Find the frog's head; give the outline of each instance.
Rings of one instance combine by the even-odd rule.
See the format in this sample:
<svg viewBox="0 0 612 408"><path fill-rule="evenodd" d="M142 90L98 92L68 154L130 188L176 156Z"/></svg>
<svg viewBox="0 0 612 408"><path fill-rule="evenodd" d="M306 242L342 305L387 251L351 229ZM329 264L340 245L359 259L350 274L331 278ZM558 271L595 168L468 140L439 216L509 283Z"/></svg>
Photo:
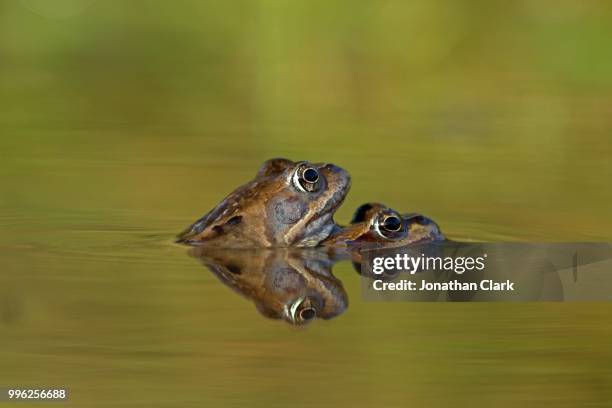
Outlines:
<svg viewBox="0 0 612 408"><path fill-rule="evenodd" d="M397 211L379 203L367 203L360 206L355 212L351 221L351 226L360 226L363 231L362 235L356 238L356 240L376 241L382 241L386 240L393 241L397 241L405 238L407 233L406 226L402 219L402 217Z"/></svg>
<svg viewBox="0 0 612 408"><path fill-rule="evenodd" d="M423 242L441 241L446 239L437 223L430 218L418 213L409 213L400 215L398 212L380 203L366 203L359 207L355 213L351 222L353 228L360 226L364 233L357 240L384 242L382 241L391 241L395 243L408 244Z"/></svg>
<svg viewBox="0 0 612 408"><path fill-rule="evenodd" d="M337 229L331 236L321 243L326 246L340 247L350 245L369 243L393 243L393 245L405 245L420 242L440 241L445 239L438 225L431 219L421 214L411 213L402 215L397 211L379 203L367 203L362 205L356 210L349 226Z"/></svg>
<svg viewBox="0 0 612 408"><path fill-rule="evenodd" d="M366 203L359 207L355 213L349 226L342 228L337 228L335 232L327 239L322 244L326 246L344 246L356 243L372 242L395 241L403 239L407 236L407 230L400 214L396 211L380 203Z"/></svg>
<svg viewBox="0 0 612 408"><path fill-rule="evenodd" d="M266 161L261 167L253 180L235 190L213 209L179 235L178 242L194 244L206 244L230 247L264 247L315 246L329 235L334 228L333 214L344 200L350 188L350 177L347 171L333 164L302 162L294 162L286 159L278 158Z"/></svg>

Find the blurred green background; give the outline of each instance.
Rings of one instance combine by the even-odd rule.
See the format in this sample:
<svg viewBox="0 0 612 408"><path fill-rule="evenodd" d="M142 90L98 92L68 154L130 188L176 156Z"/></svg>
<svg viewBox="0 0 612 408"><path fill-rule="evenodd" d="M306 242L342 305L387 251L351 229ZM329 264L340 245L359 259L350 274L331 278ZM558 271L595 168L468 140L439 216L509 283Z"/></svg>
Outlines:
<svg viewBox="0 0 612 408"><path fill-rule="evenodd" d="M354 186L336 220L346 222L359 203L378 200L402 211L420 211L437 220L449 237L466 240L521 241L611 241L612 5L609 1L280 1L190 1L0 0L0 385L63 385L71 388L74 406L365 406L418 404L424 406L608 406L612 396L609 304L369 304L360 300L359 281L348 264L334 269L349 293L352 305L342 317L300 330L261 317L249 302L239 299L171 242L172 236L252 176L262 161L275 156L337 163L351 172Z"/></svg>

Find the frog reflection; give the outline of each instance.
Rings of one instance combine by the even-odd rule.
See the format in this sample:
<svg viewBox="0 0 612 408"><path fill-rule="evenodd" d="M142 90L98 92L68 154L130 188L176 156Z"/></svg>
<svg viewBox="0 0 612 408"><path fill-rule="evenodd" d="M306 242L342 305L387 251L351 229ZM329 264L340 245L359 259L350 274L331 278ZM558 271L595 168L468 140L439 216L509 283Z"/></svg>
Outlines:
<svg viewBox="0 0 612 408"><path fill-rule="evenodd" d="M325 251L317 250L276 249L272 250L258 249L233 250L205 247L193 247L188 254L198 259L222 282L243 296L253 301L258 311L267 318L282 319L293 325L304 325L317 318L330 319L342 314L348 305L348 297L340 281L331 274L333 262Z"/></svg>

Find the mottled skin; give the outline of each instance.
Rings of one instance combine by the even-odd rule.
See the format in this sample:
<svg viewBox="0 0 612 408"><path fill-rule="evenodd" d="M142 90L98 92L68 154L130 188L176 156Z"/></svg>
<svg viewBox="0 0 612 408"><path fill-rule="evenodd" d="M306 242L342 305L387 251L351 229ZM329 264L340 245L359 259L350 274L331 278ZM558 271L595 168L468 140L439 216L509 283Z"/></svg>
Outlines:
<svg viewBox="0 0 612 408"><path fill-rule="evenodd" d="M332 164L296 162L281 158L267 160L262 166L253 180L235 190L214 208L179 235L177 242L195 245L205 245L230 248L239 248L306 247L315 246L328 237L335 227L333 215L348 193L350 186L350 176L345 170Z"/></svg>
<svg viewBox="0 0 612 408"><path fill-rule="evenodd" d="M395 246L446 240L439 227L433 220L420 214L412 213L403 215L392 209L380 203L366 203L358 208L354 215L350 225L343 228L337 228L333 234L321 243L321 245L331 247L339 247L354 246L367 243L387 243Z"/></svg>
<svg viewBox="0 0 612 408"><path fill-rule="evenodd" d="M223 283L241 295L254 302L258 311L265 317L284 320L290 324L303 325L312 321L316 318L330 319L344 312L348 305L348 297L340 281L331 274L332 261L325 251L314 249L305 249L283 248L271 250L262 249L238 250L201 246L190 249L190 255L198 259Z"/></svg>

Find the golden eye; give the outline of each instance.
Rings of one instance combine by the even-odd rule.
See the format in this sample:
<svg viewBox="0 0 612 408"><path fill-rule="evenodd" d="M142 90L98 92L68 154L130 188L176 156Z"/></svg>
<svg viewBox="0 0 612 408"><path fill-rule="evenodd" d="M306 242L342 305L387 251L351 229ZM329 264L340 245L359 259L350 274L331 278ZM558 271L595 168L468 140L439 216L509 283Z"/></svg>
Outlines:
<svg viewBox="0 0 612 408"><path fill-rule="evenodd" d="M388 231L392 232L396 232L400 230L402 225L402 221L399 217L395 216L392 215L385 218L382 223L382 228Z"/></svg>
<svg viewBox="0 0 612 408"><path fill-rule="evenodd" d="M311 299L307 297L299 297L288 309L288 315L292 323L299 325L308 323L312 320L316 318L317 314L317 310Z"/></svg>
<svg viewBox="0 0 612 408"><path fill-rule="evenodd" d="M397 213L393 212L385 212L379 216L374 225L376 232L381 236L388 239L395 239L400 238L401 232L403 228L404 224L402 218Z"/></svg>
<svg viewBox="0 0 612 408"><path fill-rule="evenodd" d="M318 183L319 179L320 179L318 170L312 167L308 166L300 166L295 173L293 178L293 182L296 187L301 191L308 192L313 192L317 190L319 186Z"/></svg>

